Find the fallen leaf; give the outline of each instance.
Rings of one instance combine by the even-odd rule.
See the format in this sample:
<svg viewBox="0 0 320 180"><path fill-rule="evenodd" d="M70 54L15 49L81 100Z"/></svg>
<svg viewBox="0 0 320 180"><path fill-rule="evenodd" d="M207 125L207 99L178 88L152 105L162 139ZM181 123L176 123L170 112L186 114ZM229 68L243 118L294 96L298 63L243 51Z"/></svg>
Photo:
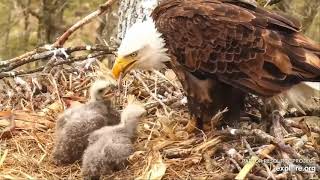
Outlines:
<svg viewBox="0 0 320 180"><path fill-rule="evenodd" d="M165 173L167 168L167 165L163 162L162 157L159 151L152 153L149 154L148 159L148 164L147 166L140 177L137 177L136 180L161 180Z"/></svg>

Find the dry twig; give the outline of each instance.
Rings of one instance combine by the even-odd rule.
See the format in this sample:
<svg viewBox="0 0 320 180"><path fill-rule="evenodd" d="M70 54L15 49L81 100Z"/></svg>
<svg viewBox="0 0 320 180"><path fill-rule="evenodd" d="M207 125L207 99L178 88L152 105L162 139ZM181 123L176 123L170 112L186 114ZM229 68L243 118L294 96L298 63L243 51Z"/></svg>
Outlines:
<svg viewBox="0 0 320 180"><path fill-rule="evenodd" d="M101 15L107 11L108 9L116 0L109 0L104 4L99 6L99 9L93 12L87 16L76 23L71 27L62 35L58 38L56 42L54 43L53 44L54 47L59 47L63 46L63 44L67 41L71 34L84 25L88 23L94 18L95 18L100 15Z"/></svg>

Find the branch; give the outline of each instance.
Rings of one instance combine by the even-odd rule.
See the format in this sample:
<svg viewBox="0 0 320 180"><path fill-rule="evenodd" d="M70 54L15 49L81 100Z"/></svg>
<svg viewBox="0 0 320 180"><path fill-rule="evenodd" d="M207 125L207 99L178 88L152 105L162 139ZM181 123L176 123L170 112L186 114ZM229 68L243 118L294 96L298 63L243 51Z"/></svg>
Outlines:
<svg viewBox="0 0 320 180"><path fill-rule="evenodd" d="M272 143L276 145L278 147L284 152L288 153L292 157L295 159L301 159L306 165L311 166L316 168L316 172L320 172L320 165L317 164L312 162L311 160L304 157L297 153L291 146L286 144L283 142L279 142L279 140L273 136L270 135L263 131L259 129L246 130L242 129L234 129L228 128L225 130L221 130L217 131L214 133L215 135L234 136L253 136L265 142Z"/></svg>
<svg viewBox="0 0 320 180"><path fill-rule="evenodd" d="M90 14L81 20L79 21L71 27L63 34L59 37L58 38L56 42L52 44L52 47L61 47L67 40L72 33L73 33L82 26L88 23L94 18L106 12L106 10L117 0L109 0L104 4L99 6L99 9ZM29 57L34 55L40 51L41 52L43 52L43 47L39 47L41 48L37 48L31 51L14 58L3 61L0 61L0 68L3 67L9 66L9 64L18 60L21 59L29 58ZM0 71L1 73L1 69Z"/></svg>
<svg viewBox="0 0 320 180"><path fill-rule="evenodd" d="M103 51L109 54L113 54L114 49L109 49L109 48L105 46L98 45L96 46L80 46L74 47L64 48L49 50L42 48L35 49L33 53L26 57L22 56L15 58L15 61L10 60L4 61L0 61L0 73L3 72L7 72L25 64L33 62L39 60L43 59L47 59L55 55L57 56L64 55L60 52L64 52L69 55L74 52L79 51L87 50L91 52L99 51Z"/></svg>
<svg viewBox="0 0 320 180"><path fill-rule="evenodd" d="M266 5L265 3L264 7L268 6L279 3L279 2L283 0L267 0Z"/></svg>
<svg viewBox="0 0 320 180"><path fill-rule="evenodd" d="M74 58L69 59L71 60L66 60L58 62L53 63L52 67L55 66L66 64L70 64L75 62L77 61L81 61L85 60L89 58L98 58L103 57L108 54L112 54L109 52L105 52L101 51L103 52L98 52L94 54L89 55L85 55ZM7 77L14 77L18 75L22 75L29 74L37 72L39 72L45 69L46 66L42 66L28 71L23 70L13 71L8 72L4 72L0 73L0 79Z"/></svg>
<svg viewBox="0 0 320 180"><path fill-rule="evenodd" d="M148 86L142 79L139 74L135 73L137 72L132 72L134 73L134 77L140 81L140 82L146 90L148 93L149 91L150 96L154 98L163 108L165 112L166 115L170 115L169 114L167 110L168 107L160 100L158 99L156 94L151 91Z"/></svg>
<svg viewBox="0 0 320 180"><path fill-rule="evenodd" d="M294 121L285 121L286 124L295 128L300 128L298 129L304 130L306 128L305 123L301 123L301 121L298 122ZM312 132L320 134L320 128L316 126L308 126L309 130Z"/></svg>
<svg viewBox="0 0 320 180"><path fill-rule="evenodd" d="M5 67L7 66L11 63L16 61L20 59L27 58L30 56L31 56L37 53L38 52L38 48L36 49L35 49L31 51L17 57L10 59L2 61L0 61L0 69L1 67Z"/></svg>
<svg viewBox="0 0 320 180"><path fill-rule="evenodd" d="M94 18L105 13L108 8L117 0L108 0L105 4L101 5L100 5L99 9L88 15L79 21L67 30L64 34L59 37L55 43L53 43L54 48L55 47L59 47L63 46L63 44L67 41L71 34L81 27L82 26L88 23Z"/></svg>

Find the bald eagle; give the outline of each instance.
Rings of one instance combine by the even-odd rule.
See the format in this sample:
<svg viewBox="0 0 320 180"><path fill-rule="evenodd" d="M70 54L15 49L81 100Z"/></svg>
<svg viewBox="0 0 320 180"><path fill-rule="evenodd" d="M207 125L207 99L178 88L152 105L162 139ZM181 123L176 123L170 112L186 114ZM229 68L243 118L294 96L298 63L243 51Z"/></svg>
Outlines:
<svg viewBox="0 0 320 180"><path fill-rule="evenodd" d="M298 21L290 17L272 12L260 7L256 7L250 4L234 0L163 0L152 13L152 19L141 23L134 24L127 32L118 50L117 58L112 70L114 77L118 78L120 74L124 75L132 69L147 69L167 67L173 69L187 94L189 111L196 118L198 127L201 127L203 122L211 119L214 114L220 109L229 108L228 112L224 114L225 122L230 125L234 125L240 117L240 111L244 109L244 98L247 93L252 93L265 98L272 97L291 88L291 87L304 81L320 82L320 45L305 37L301 32L301 26Z"/></svg>

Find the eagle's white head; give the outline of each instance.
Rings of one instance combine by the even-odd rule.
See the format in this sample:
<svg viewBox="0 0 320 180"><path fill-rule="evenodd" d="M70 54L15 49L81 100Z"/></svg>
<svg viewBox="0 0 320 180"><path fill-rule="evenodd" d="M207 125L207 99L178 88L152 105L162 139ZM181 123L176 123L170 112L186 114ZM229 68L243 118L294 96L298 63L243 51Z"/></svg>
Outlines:
<svg viewBox="0 0 320 180"><path fill-rule="evenodd" d="M117 58L111 72L117 80L122 72L124 75L132 69L157 69L165 67L163 63L169 61L170 59L166 52L165 44L164 40L161 36L161 33L158 32L152 19L151 18L146 21L141 23L137 23L128 29L127 33L122 41L117 53Z"/></svg>

